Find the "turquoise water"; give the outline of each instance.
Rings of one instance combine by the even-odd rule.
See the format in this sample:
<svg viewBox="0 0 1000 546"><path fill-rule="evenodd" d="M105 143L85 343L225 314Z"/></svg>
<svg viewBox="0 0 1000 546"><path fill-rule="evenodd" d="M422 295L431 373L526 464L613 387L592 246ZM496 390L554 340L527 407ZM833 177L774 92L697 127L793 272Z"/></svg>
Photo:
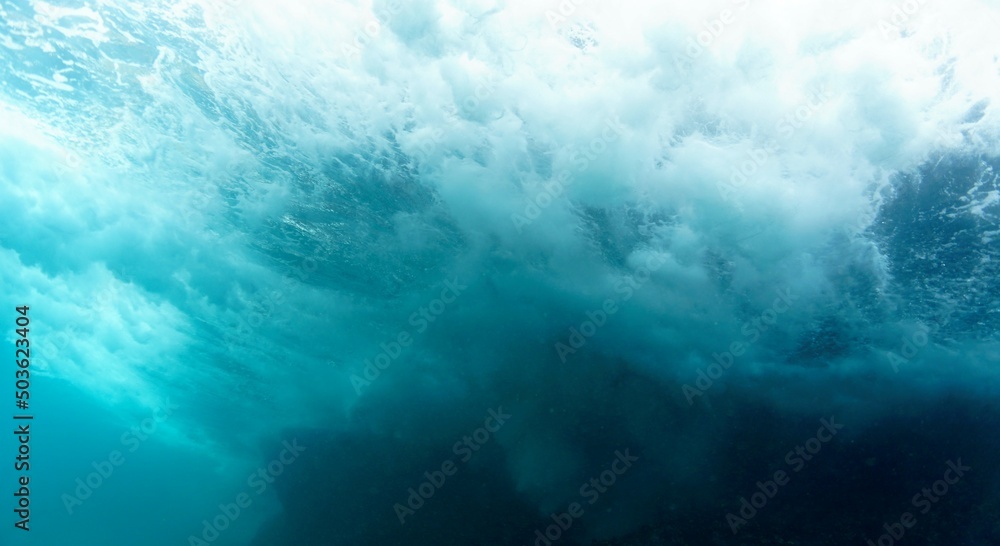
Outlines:
<svg viewBox="0 0 1000 546"><path fill-rule="evenodd" d="M292 2L52 2L12 0L0 3L0 281L8 318L6 392L30 394L25 408L10 402L12 430L30 421L30 434L9 434L3 445L4 545L491 545L827 544L1000 545L998 276L1000 224L997 9L991 2L788 3L738 0L710 4L458 1ZM16 349L31 344L30 364L18 368Z"/></svg>

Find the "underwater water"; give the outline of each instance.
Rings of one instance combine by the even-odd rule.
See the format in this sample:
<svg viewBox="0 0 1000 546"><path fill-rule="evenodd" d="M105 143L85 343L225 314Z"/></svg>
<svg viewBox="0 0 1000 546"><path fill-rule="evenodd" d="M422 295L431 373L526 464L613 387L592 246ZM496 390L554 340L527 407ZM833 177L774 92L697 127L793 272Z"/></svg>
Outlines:
<svg viewBox="0 0 1000 546"><path fill-rule="evenodd" d="M1000 545L1000 114L1000 4L986 0L641 2L458 0L148 0L1 0L0 7L0 289L6 312L4 387L12 417L2 449L3 545L249 546L916 545Z"/></svg>

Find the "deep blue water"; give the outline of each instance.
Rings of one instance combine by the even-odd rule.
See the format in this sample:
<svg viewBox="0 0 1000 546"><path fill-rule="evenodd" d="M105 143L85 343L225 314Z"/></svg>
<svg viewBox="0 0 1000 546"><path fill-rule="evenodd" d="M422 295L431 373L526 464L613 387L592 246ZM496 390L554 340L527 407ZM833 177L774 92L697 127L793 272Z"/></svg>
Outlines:
<svg viewBox="0 0 1000 546"><path fill-rule="evenodd" d="M707 4L395 0L270 3L258 0L158 2L4 0L0 5L0 287L9 320L7 351L31 340L30 408L10 408L13 415L31 415L30 471L16 467L19 439L10 433L3 446L4 545L84 546L599 545L1000 545L1000 287L1000 223L997 7L988 1L839 3L732 0ZM20 476L30 476L30 523L16 513ZM29 305L30 332L15 332L19 305ZM14 392L16 361L3 374Z"/></svg>

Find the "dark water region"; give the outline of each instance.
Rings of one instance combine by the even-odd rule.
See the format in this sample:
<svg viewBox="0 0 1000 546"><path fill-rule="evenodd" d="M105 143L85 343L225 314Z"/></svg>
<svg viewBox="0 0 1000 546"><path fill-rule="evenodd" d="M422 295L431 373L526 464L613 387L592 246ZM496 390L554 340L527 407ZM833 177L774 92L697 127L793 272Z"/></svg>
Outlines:
<svg viewBox="0 0 1000 546"><path fill-rule="evenodd" d="M868 422L833 423L844 426L825 443L810 443L829 415L778 415L757 401L736 400L707 414L681 417L684 434L675 426L662 428L659 438L621 438L639 461L602 495L576 498L584 511L579 518L566 519L568 505L547 516L540 514L517 490L505 470L504 454L498 446L485 446L472 463L462 466L401 526L392 506L406 501L402 483L416 487L452 453L433 444L330 431L285 431L313 447L311 455L278 482L284 513L269 524L255 544L273 544L281 537L293 537L296 544L329 544L332 537L350 536L359 544L570 544L834 544L876 542L908 512L916 523L904 529L906 544L990 544L999 534L996 460L1000 450L995 431L1000 408L994 399L977 400L961 395L943 395L933 400L912 400ZM580 484L608 469L615 448L598 431L556 430L554 434L573 434L594 451L587 454L595 463L583 472ZM710 458L683 468L672 468L656 457L666 436L678 451L688 442L711 442ZM596 540L587 536L608 513L625 508L644 513L623 536ZM561 522L568 530L549 533L558 540L539 540L537 532ZM560 460L546 460L540 464L559 466ZM663 408L664 413L676 413L680 408ZM787 478L774 480L781 471Z"/></svg>
<svg viewBox="0 0 1000 546"><path fill-rule="evenodd" d="M996 284L997 246L988 235L998 228L996 215L977 215L968 205L997 190L996 159L970 156L933 157L918 171L897 176L868 232L890 263L891 284L882 293L872 281L876 272L851 263L834 269L835 289L854 296L856 305L829 314L780 360L785 367L828 368L850 357L863 359L871 371L848 379L835 373L801 384L761 377L730 385L724 395L687 398L662 394L683 388L637 369L613 354L597 351L578 356L590 366L617 370L613 380L586 386L586 402L560 407L561 390L540 388L531 396L560 415L558 420L532 414L516 416L518 434L558 438L572 446L568 462L539 449L534 464L559 475L562 465L571 464L583 491L591 493L544 508L518 485L503 445L487 440L453 477L434 473L457 454L449 451L449 442L476 427L476 406L483 398L502 400L500 392L452 400L444 411L431 393L392 392L395 416L377 425L358 415L349 430L285 430L281 436L303 438L315 449L279 483L283 514L271 522L255 544L264 545L292 535L296 544L325 544L347 535L352 543L377 545L454 544L538 545L773 544L993 544L1000 540L1000 435L1000 402L991 390L977 387L957 355L934 362L939 381L927 385L913 380L918 355L929 345L955 346L995 335L998 297ZM928 325L902 338L889 357L873 350L883 323L909 320ZM633 468L605 481L603 495L586 484L608 470L612 454L626 447L636 458ZM547 362L553 383L575 383L576 363ZM816 404L792 411L779 407L787 388L795 398L815 396ZM636 407L614 403L623 398L644 401ZM697 458L679 455L699 445ZM512 407L533 402L515 397ZM426 485L426 499L416 489Z"/></svg>

